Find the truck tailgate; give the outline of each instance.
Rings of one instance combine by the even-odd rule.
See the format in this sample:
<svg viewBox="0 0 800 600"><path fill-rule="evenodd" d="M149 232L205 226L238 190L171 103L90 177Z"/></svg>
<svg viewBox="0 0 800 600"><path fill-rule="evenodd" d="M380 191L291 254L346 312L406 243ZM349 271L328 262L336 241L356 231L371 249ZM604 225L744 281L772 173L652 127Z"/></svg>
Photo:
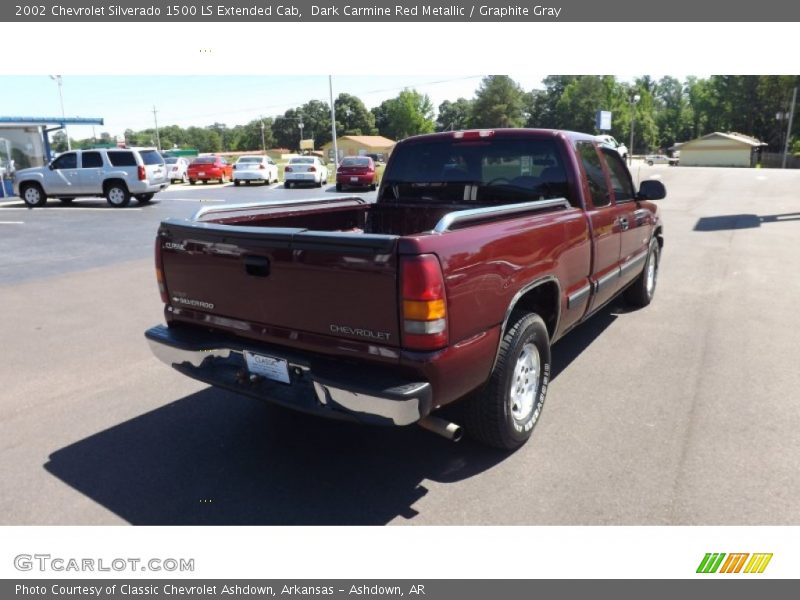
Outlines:
<svg viewBox="0 0 800 600"><path fill-rule="evenodd" d="M313 231L296 228L276 228L199 223L182 220L166 220L161 226L158 239L166 288L171 304L247 322L394 346L399 345L397 236L356 233Z"/></svg>

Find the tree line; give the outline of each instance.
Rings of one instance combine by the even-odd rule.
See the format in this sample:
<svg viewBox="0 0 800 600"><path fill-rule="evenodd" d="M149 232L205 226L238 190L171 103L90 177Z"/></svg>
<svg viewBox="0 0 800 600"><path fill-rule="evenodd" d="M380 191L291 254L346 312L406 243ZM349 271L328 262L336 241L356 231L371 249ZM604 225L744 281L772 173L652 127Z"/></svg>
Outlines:
<svg viewBox="0 0 800 600"><path fill-rule="evenodd" d="M472 99L444 100L435 111L429 97L413 89L405 89L371 110L356 96L342 92L334 101L337 135L380 135L397 140L416 134L471 128L536 127L574 130L591 133L600 133L595 126L595 116L598 110L612 111L611 134L621 141L629 142L632 121L634 129L634 153L643 153L665 148L716 131L734 131L755 137L769 144L770 151L783 151L792 90L800 84L800 76L712 76L708 78L687 77L685 81L669 76L656 80L647 75L626 83L613 76L548 76L543 80L544 88L526 91L509 76L484 76ZM246 124L230 127L221 123L200 127L163 126L158 129L161 148L192 147L202 152L249 151L265 148L297 149L301 138L313 140L316 149L332 139L330 105L322 100L311 100L278 116L252 120ZM156 145L156 129L134 130L125 130L126 143L133 146ZM795 118L790 138L794 152L800 152L800 119ZM72 147L86 147L111 138L105 132L100 139L75 140ZM67 149L64 134L53 136L56 151Z"/></svg>

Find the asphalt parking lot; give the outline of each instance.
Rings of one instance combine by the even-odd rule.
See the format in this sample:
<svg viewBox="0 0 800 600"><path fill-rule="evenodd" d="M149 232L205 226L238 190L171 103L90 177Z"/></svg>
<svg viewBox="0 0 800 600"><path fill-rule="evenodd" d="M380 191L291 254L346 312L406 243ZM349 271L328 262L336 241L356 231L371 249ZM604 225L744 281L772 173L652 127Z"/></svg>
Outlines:
<svg viewBox="0 0 800 600"><path fill-rule="evenodd" d="M158 222L168 216L187 216L209 203L330 197L334 190L175 185L147 206L112 209L100 198L32 210L0 200L0 336L0 448L0 523L5 524L285 524L800 525L800 423L798 351L800 280L800 171L635 167L634 176L662 178L669 194L661 203L666 239L656 298L648 308L632 312L618 301L554 346L554 373L544 413L531 441L513 455L498 454L466 440L456 445L415 427L388 430L328 422L287 412L186 379L152 357L141 333L163 318L152 263L153 238Z"/></svg>

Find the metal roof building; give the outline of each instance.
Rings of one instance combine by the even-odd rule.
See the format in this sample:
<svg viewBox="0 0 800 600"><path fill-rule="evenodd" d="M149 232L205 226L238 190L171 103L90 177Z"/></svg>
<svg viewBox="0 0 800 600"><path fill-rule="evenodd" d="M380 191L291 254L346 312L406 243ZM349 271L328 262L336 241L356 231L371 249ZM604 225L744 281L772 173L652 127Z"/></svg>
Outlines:
<svg viewBox="0 0 800 600"><path fill-rule="evenodd" d="M755 165L761 148L767 145L755 138L735 132L728 133L714 132L680 145L680 166L751 167Z"/></svg>

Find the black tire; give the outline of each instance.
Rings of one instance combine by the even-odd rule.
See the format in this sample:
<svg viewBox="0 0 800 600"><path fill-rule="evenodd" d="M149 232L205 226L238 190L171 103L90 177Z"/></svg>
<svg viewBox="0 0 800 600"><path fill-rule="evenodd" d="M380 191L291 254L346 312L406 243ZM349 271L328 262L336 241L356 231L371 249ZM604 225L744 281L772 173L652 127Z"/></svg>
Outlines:
<svg viewBox="0 0 800 600"><path fill-rule="evenodd" d="M194 185L196 184L196 180L192 179L189 179L189 184L193 186Z"/></svg>
<svg viewBox="0 0 800 600"><path fill-rule="evenodd" d="M69 198L63 197L58 199L62 205L68 205L72 204L73 200L73 198Z"/></svg>
<svg viewBox="0 0 800 600"><path fill-rule="evenodd" d="M371 191L375 191L377 188L377 184L375 183L373 183L369 186Z"/></svg>
<svg viewBox="0 0 800 600"><path fill-rule="evenodd" d="M336 186L336 190L337 192L341 192L343 189L343 187L341 183L337 183Z"/></svg>
<svg viewBox="0 0 800 600"><path fill-rule="evenodd" d="M150 202L154 196L154 193L147 193L145 194L139 194L135 196L135 197L140 204L145 204Z"/></svg>
<svg viewBox="0 0 800 600"><path fill-rule="evenodd" d="M27 206L31 208L34 207L40 207L45 205L47 201L47 196L41 186L36 183L25 183L20 186L20 195Z"/></svg>
<svg viewBox="0 0 800 600"><path fill-rule="evenodd" d="M648 166L653 166L654 162L653 164L653 161L647 161Z"/></svg>
<svg viewBox="0 0 800 600"><path fill-rule="evenodd" d="M660 253L660 248L657 240L653 237L649 247L647 259L646 259L641 273L625 291L624 294L625 300L633 306L644 307L650 304L654 296L657 285L658 270ZM650 280L651 266L652 268L652 281Z"/></svg>
<svg viewBox="0 0 800 600"><path fill-rule="evenodd" d="M549 384L551 369L551 358L549 337L545 323L538 314L514 311L511 316L500 346L497 362L487 384L465 401L464 420L465 430L474 438L484 444L507 451L513 450L521 446L529 439L541 413ZM531 382L525 377L534 369L535 387L530 388ZM529 385L528 394L523 394L525 384ZM511 392L519 392L514 397Z"/></svg>
<svg viewBox="0 0 800 600"><path fill-rule="evenodd" d="M113 182L105 185L105 196L109 205L115 208L119 208L127 206L130 203L131 195L126 186L123 183Z"/></svg>
<svg viewBox="0 0 800 600"><path fill-rule="evenodd" d="M238 187L240 184L240 180L236 179L234 179L233 184L234 182L234 186Z"/></svg>
<svg viewBox="0 0 800 600"><path fill-rule="evenodd" d="M285 181L284 184L284 188L286 189L290 189L291 187L291 182L287 181Z"/></svg>
<svg viewBox="0 0 800 600"><path fill-rule="evenodd" d="M202 179L202 183L205 185L206 183L207 185L209 180L208 179L204 179L203 181Z"/></svg>

